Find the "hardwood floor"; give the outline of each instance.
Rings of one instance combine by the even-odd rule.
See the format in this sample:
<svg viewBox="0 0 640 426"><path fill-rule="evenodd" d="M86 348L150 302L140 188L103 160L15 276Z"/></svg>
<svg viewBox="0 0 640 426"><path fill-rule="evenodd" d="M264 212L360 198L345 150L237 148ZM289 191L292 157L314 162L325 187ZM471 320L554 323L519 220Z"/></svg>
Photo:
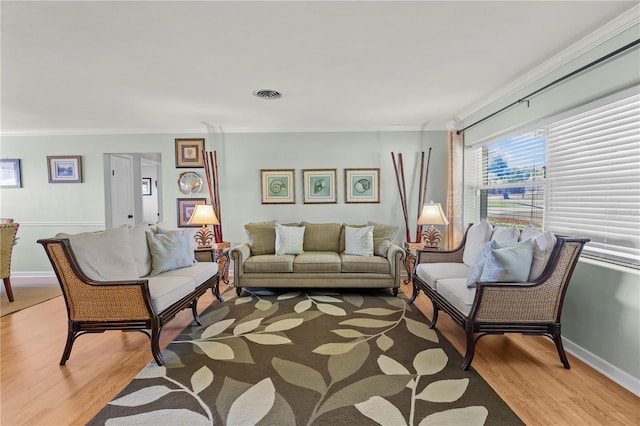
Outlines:
<svg viewBox="0 0 640 426"><path fill-rule="evenodd" d="M79 425L87 422L120 391L152 360L147 337L140 333L110 332L79 337L66 366L58 366L66 334L66 312L62 296L0 319L1 371L0 400L0 422L3 426L20 425ZM528 425L640 425L640 399L570 355L571 371L562 368L553 344L544 337L486 336L479 341L473 366ZM465 348L464 334L445 314L441 314L437 327L460 352ZM165 327L161 335L161 347L166 346L192 319L189 311L184 311ZM421 294L415 303L430 319L432 306ZM200 311L214 301L208 292L199 302ZM410 294L410 286L403 285L403 290Z"/></svg>

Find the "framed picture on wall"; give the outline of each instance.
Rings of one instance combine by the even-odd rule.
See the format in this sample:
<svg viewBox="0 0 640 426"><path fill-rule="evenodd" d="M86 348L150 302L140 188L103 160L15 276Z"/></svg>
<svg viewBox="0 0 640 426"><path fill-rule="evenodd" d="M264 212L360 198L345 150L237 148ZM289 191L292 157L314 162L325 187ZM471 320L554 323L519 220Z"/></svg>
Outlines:
<svg viewBox="0 0 640 426"><path fill-rule="evenodd" d="M142 178L142 195L145 196L151 196L152 194L152 178L148 177L150 178Z"/></svg>
<svg viewBox="0 0 640 426"><path fill-rule="evenodd" d="M177 201L177 227L200 227L200 225L191 225L188 223L192 215L196 205L202 205L206 203L206 198L178 198Z"/></svg>
<svg viewBox="0 0 640 426"><path fill-rule="evenodd" d="M175 148L176 152L175 156L176 160L175 168L203 168L203 162L202 153L205 146L204 139L175 139Z"/></svg>
<svg viewBox="0 0 640 426"><path fill-rule="evenodd" d="M305 169L303 172L303 183L304 187L303 192L304 204L310 204L316 203L320 204L337 203L337 169Z"/></svg>
<svg viewBox="0 0 640 426"><path fill-rule="evenodd" d="M49 183L82 183L82 165L81 156L47 156L48 178Z"/></svg>
<svg viewBox="0 0 640 426"><path fill-rule="evenodd" d="M11 188L21 188L21 168L20 159L0 159L0 187Z"/></svg>
<svg viewBox="0 0 640 426"><path fill-rule="evenodd" d="M261 184L262 204L295 204L295 182L294 169L261 169Z"/></svg>
<svg viewBox="0 0 640 426"><path fill-rule="evenodd" d="M376 168L369 169L363 168L356 168L354 169L345 169L345 191L346 203L380 203L380 183L379 179L380 169Z"/></svg>

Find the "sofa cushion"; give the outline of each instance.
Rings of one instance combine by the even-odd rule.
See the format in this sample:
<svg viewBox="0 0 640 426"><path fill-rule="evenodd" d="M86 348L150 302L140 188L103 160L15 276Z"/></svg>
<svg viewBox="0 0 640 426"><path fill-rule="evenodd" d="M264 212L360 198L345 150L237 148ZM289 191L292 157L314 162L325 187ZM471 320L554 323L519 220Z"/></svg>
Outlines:
<svg viewBox="0 0 640 426"><path fill-rule="evenodd" d="M276 220L266 221L245 224L244 226L250 247L252 256L254 255L275 254L275 240L276 236L275 231L275 226Z"/></svg>
<svg viewBox="0 0 640 426"><path fill-rule="evenodd" d="M157 312L161 312L174 303L192 293L196 289L196 284L193 278L185 276L157 276L149 278L149 288L152 302Z"/></svg>
<svg viewBox="0 0 640 426"><path fill-rule="evenodd" d="M190 233L178 230L155 234L149 231L146 234L152 259L152 269L149 275L154 276L164 272L193 265L195 262L192 239Z"/></svg>
<svg viewBox="0 0 640 426"><path fill-rule="evenodd" d="M274 254L269 255L262 255L252 256L245 260L244 265L244 273L290 273L294 270L293 266L294 258L297 256L289 255L278 256Z"/></svg>
<svg viewBox="0 0 640 426"><path fill-rule="evenodd" d="M531 239L529 239L510 246L498 248L493 248L487 253L480 281L485 282L527 282L530 273L533 256L533 244Z"/></svg>
<svg viewBox="0 0 640 426"><path fill-rule="evenodd" d="M465 246L463 256L463 263L470 267L474 264L478 255L484 246L491 238L493 227L485 220L482 221L475 224L470 227L467 232Z"/></svg>
<svg viewBox="0 0 640 426"><path fill-rule="evenodd" d="M399 230L398 226L392 225L387 225L373 222L369 221L367 225L374 225L373 235L374 249L374 254L377 256L387 256L388 249L393 243Z"/></svg>
<svg viewBox="0 0 640 426"><path fill-rule="evenodd" d="M130 245L135 263L138 271L138 276L141 277L147 276L151 272L152 262L151 256L146 235L146 232L152 232L148 223L142 223L128 229L128 233Z"/></svg>
<svg viewBox="0 0 640 426"><path fill-rule="evenodd" d="M471 308L475 298L476 288L468 288L466 278L446 278L438 281L438 293L453 305L457 309L466 316L469 315Z"/></svg>
<svg viewBox="0 0 640 426"><path fill-rule="evenodd" d="M196 286L200 285L209 279L218 272L218 264L215 262L198 262L189 267L182 268L169 271L163 273L159 276L166 277L185 277L194 278Z"/></svg>
<svg viewBox="0 0 640 426"><path fill-rule="evenodd" d="M454 263L443 262L439 263L420 263L416 268L416 273L419 278L430 286L434 290L438 290L438 282L443 279L454 278L464 278L466 283L466 278L469 272L469 267L462 263Z"/></svg>
<svg viewBox="0 0 640 426"><path fill-rule="evenodd" d="M338 253L340 249L340 240L341 224L335 223L330 223L314 224L306 222L301 222L300 225L305 227L304 240L304 251L330 251Z"/></svg>
<svg viewBox="0 0 640 426"><path fill-rule="evenodd" d="M68 238L71 246L81 269L89 278L99 281L111 281L134 280L139 278L139 274L129 240L127 224L119 227L99 232L90 232L75 234L58 233L55 238Z"/></svg>
<svg viewBox="0 0 640 426"><path fill-rule="evenodd" d="M346 273L372 273L387 274L391 273L390 266L390 262L385 257L377 256L361 256L345 254L341 254L341 272Z"/></svg>
<svg viewBox="0 0 640 426"><path fill-rule="evenodd" d="M328 273L341 272L341 260L340 256L337 252L329 251L305 251L305 253L295 256L293 272L300 273Z"/></svg>
<svg viewBox="0 0 640 426"><path fill-rule="evenodd" d="M373 226L367 226L359 228L349 227L351 226L345 226L345 248L344 253L349 255L362 256L373 256L374 253Z"/></svg>
<svg viewBox="0 0 640 426"><path fill-rule="evenodd" d="M296 255L304 252L303 248L305 228L306 227L288 226L281 225L276 223L275 226L276 235L275 244L275 255Z"/></svg>

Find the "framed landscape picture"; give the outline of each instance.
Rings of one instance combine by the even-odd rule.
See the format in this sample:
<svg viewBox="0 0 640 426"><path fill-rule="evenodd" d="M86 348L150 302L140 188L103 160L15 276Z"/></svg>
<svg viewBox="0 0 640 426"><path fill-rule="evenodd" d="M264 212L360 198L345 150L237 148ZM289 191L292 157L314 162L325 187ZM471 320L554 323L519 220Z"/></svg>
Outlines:
<svg viewBox="0 0 640 426"><path fill-rule="evenodd" d="M175 168L203 168L203 162L202 153L204 149L204 139L175 139L176 161Z"/></svg>
<svg viewBox="0 0 640 426"><path fill-rule="evenodd" d="M315 203L320 204L337 203L337 169L307 169L303 171L303 182L304 188L303 195L305 204L311 204Z"/></svg>
<svg viewBox="0 0 640 426"><path fill-rule="evenodd" d="M294 169L261 169L261 184L262 204L295 204L295 182Z"/></svg>
<svg viewBox="0 0 640 426"><path fill-rule="evenodd" d="M380 183L379 179L380 169L378 168L367 169L363 168L357 168L355 169L345 169L345 189L346 203L380 203Z"/></svg>
<svg viewBox="0 0 640 426"><path fill-rule="evenodd" d="M82 165L81 156L47 156L48 178L49 183L82 183Z"/></svg>
<svg viewBox="0 0 640 426"><path fill-rule="evenodd" d="M0 159L0 187L11 188L19 188L22 186L21 181L21 168L20 159Z"/></svg>
<svg viewBox="0 0 640 426"><path fill-rule="evenodd" d="M178 198L177 201L177 227L200 227L200 225L191 225L188 223L192 215L196 205L201 205L206 203L206 198Z"/></svg>

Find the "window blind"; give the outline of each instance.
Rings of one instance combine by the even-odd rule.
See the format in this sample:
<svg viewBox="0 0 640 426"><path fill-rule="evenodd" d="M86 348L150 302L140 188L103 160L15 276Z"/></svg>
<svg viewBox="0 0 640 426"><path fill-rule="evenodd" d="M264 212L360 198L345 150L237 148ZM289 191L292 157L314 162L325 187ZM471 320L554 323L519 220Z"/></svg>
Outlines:
<svg viewBox="0 0 640 426"><path fill-rule="evenodd" d="M552 123L547 127L547 207L545 213L545 227L558 234L573 235L590 238L591 242L585 246L584 254L609 260L640 268L640 94L636 92L625 97Z"/></svg>

